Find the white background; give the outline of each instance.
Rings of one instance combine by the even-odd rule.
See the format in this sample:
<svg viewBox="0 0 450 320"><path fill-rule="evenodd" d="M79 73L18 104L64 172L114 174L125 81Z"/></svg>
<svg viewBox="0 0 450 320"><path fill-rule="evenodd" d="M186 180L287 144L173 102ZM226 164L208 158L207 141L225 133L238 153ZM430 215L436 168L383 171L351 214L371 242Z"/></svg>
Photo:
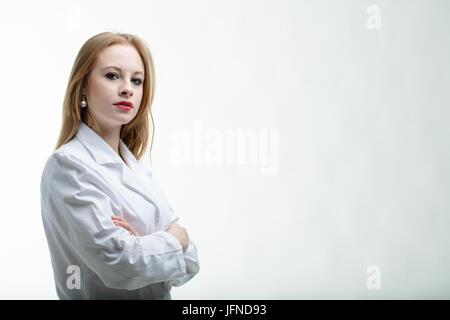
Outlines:
<svg viewBox="0 0 450 320"><path fill-rule="evenodd" d="M450 298L450 196L450 125L450 59L450 2L418 0L236 1L108 1L9 1L2 4L0 26L2 31L0 69L2 121L0 128L2 146L1 169L2 226L1 230L0 299L56 299L50 257L41 218L39 185L42 169L54 147L60 130L63 96L76 54L86 40L99 32L116 31L136 34L149 45L156 67L156 95L153 107L156 131L152 154L153 170L199 251L200 273L184 286L172 289L172 299L446 299ZM272 151L279 163L275 174L261 174L262 164L176 163L171 155L177 147L173 135L182 131L194 134L194 123L201 123L204 132L244 129L278 130L278 142ZM369 29L367 8L375 4L380 10L380 29ZM367 268L372 265L379 267L381 288L369 289Z"/></svg>

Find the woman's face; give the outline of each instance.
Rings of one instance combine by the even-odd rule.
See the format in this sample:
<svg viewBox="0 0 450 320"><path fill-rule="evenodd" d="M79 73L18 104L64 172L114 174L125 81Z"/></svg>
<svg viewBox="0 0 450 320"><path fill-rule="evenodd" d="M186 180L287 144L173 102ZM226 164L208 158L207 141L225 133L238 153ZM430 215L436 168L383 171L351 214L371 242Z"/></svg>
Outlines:
<svg viewBox="0 0 450 320"><path fill-rule="evenodd" d="M85 93L88 105L95 121L102 130L110 131L111 130L120 129L121 125L129 123L136 115L139 109L143 93L144 71L144 65L137 50L131 45L116 44L103 49L99 54L94 68L91 72L88 81L88 87ZM132 107L129 111L121 109L114 104L122 101L127 101L132 103Z"/></svg>

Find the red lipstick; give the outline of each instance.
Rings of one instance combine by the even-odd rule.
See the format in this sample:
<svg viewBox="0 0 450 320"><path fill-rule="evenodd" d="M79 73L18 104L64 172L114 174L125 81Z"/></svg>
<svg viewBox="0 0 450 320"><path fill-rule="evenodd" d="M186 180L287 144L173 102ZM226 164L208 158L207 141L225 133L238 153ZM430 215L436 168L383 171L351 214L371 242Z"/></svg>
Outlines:
<svg viewBox="0 0 450 320"><path fill-rule="evenodd" d="M133 106L131 102L129 101L120 101L114 104L115 105L119 108L123 110L127 111L131 110Z"/></svg>

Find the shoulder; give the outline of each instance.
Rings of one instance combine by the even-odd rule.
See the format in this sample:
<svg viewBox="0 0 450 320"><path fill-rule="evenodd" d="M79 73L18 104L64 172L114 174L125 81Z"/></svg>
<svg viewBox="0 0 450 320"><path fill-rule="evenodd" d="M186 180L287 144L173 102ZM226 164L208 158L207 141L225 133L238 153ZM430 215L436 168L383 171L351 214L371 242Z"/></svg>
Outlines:
<svg viewBox="0 0 450 320"><path fill-rule="evenodd" d="M93 157L90 153L84 146L76 135L75 137L65 144L53 152L53 153L50 157L68 158L76 160L90 164L95 164L95 161Z"/></svg>
<svg viewBox="0 0 450 320"><path fill-rule="evenodd" d="M95 172L96 162L85 147L80 142L76 136L74 138L53 152L48 158L44 166L41 178L41 183L43 183L49 179L59 179L68 178L68 176L81 175L87 172Z"/></svg>
<svg viewBox="0 0 450 320"><path fill-rule="evenodd" d="M103 175L99 169L99 166L84 147L79 142L71 140L67 143L56 150L49 156L45 165L41 176L40 187L41 193L44 197L48 197L49 195L77 197L79 192L83 190L86 195L86 189L94 192L100 196L100 194L109 196L113 200L117 200L111 187L108 181L108 177Z"/></svg>

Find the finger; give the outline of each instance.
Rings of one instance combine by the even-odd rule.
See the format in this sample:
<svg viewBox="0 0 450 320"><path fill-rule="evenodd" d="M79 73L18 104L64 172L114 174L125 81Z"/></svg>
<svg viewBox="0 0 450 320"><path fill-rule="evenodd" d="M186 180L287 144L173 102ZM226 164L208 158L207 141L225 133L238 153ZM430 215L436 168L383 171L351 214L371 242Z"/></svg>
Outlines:
<svg viewBox="0 0 450 320"><path fill-rule="evenodd" d="M134 229L129 223L125 221L115 220L113 223L117 226L123 227L131 233L137 236L140 236L140 234L136 231Z"/></svg>
<svg viewBox="0 0 450 320"><path fill-rule="evenodd" d="M126 221L116 220L112 222L115 224L117 224L129 226L129 225Z"/></svg>
<svg viewBox="0 0 450 320"><path fill-rule="evenodd" d="M116 216L114 216L113 219L115 221L122 221L128 223L128 221L123 218Z"/></svg>
<svg viewBox="0 0 450 320"><path fill-rule="evenodd" d="M128 230L132 229L131 228L131 227L128 223L121 221L114 221L113 223L118 226L120 226Z"/></svg>

